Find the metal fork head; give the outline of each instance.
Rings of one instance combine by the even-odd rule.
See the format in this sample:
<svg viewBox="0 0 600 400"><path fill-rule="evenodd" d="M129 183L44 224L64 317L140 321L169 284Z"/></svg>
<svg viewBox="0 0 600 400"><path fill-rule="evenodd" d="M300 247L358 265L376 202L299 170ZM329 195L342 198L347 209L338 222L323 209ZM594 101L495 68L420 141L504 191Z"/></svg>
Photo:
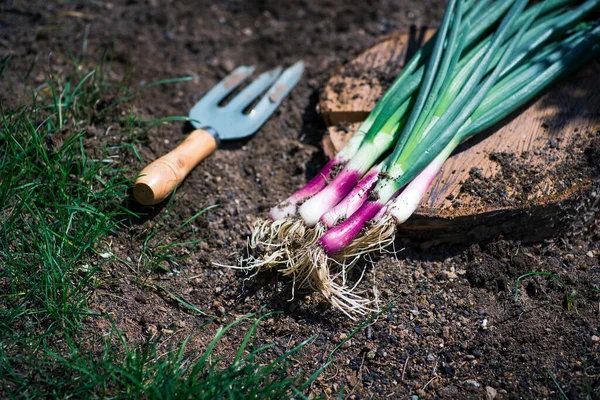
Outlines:
<svg viewBox="0 0 600 400"><path fill-rule="evenodd" d="M299 80L304 69L303 62L299 61L281 73L282 68L278 67L260 75L223 107L218 104L250 77L254 70L252 66L242 66L237 68L201 98L191 109L189 115L192 125L197 129L210 127L216 131L219 139L227 140L244 138L256 132L274 111ZM264 95L248 113L244 113L245 109L266 91Z"/></svg>

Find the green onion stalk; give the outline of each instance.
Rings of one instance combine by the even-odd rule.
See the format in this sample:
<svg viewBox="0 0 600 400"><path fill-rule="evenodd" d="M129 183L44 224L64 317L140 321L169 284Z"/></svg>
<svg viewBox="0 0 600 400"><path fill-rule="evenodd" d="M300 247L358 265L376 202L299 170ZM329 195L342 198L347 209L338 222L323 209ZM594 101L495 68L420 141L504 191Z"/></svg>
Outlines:
<svg viewBox="0 0 600 400"><path fill-rule="evenodd" d="M325 233L309 253L313 254L310 258L314 265L323 266L315 271L327 271L327 254L341 253L361 231L365 223L375 217L402 186L395 185L404 171L400 168L405 162L407 151L430 139L444 123L450 123L452 129L458 129L467 116L481 101L491 87L524 33L534 20L533 14L520 29L491 75L485 80L485 84L480 83L495 54L509 35L509 29L516 21L525 8L526 0L520 0L515 2L495 33L483 56L471 69L456 102L450 104L439 101L449 89L459 56L463 49L465 35L459 35L462 1L453 0L449 3L441 29L443 33L436 40L434 51L428 63L418 95L409 115L407 122L391 156L386 163L374 189L369 193L369 197L350 218ZM352 290L346 290L342 284L341 288L332 287L324 293L325 297L339 308L348 312L355 312L364 308L352 295ZM472 92L479 89L474 97ZM335 283L335 278L328 281Z"/></svg>
<svg viewBox="0 0 600 400"><path fill-rule="evenodd" d="M404 223L416 210L445 161L459 144L477 133L484 131L495 125L512 112L536 96L543 89L577 68L598 53L598 46L592 46L590 54L583 58L574 59L575 64L570 64L570 70L559 67L559 63L564 62L565 54L578 48L585 50L594 42L585 43L585 40L594 40L594 25L581 25L567 38L559 44L554 43L541 51L531 61L514 71L494 86L482 103L447 146L433 160L426 168L417 175L374 217L367 231L344 249L345 257L366 253L375 248L381 248L381 242L392 243L396 225ZM553 75L545 75L543 83L536 79L551 67L561 70ZM378 237L379 241L366 239Z"/></svg>
<svg viewBox="0 0 600 400"><path fill-rule="evenodd" d="M586 6L579 10L565 14L563 9L557 11L542 18L536 26L528 31L520 45L521 53L511 61L512 66L516 65L516 60L522 59L524 55L534 51L550 37L551 33L563 29L589 11L590 7ZM377 180L378 173L382 172L382 164L367 173L346 198L322 216L321 220L328 229L336 225L338 221L348 218L352 214L366 201L366 197L362 194L370 191ZM459 67L460 77L455 74L452 87L445 98L456 96L456 92L460 89L459 84L465 79L471 68L465 68L466 63L472 65L479 60L482 46L490 41L489 36L462 61ZM434 116L424 133L425 135L439 116ZM421 127L423 118L428 113L422 113L421 120ZM512 70L509 66L506 71ZM460 52L454 52L456 56ZM413 136L413 142L417 136ZM495 60L494 65L498 62Z"/></svg>
<svg viewBox="0 0 600 400"><path fill-rule="evenodd" d="M414 101L415 94L425 73L425 64L431 57L432 52L440 52L444 37L440 40L440 33L447 34L452 13L447 13L442 27L424 47L415 54L346 146L310 181L302 188L284 201L271 209L268 220L256 220L249 242L249 257L241 261L250 268L276 267L286 275L288 269L293 272L296 259L293 255L299 245L314 243L324 232L327 225L317 224L318 218L341 201L373 166L383 154L393 147L397 140ZM502 16L515 0L498 1L482 0L475 4L473 0L465 1L462 31L466 32L464 39L465 44L471 45L477 42ZM552 0L551 9L559 8L573 0ZM460 21L452 21L458 26Z"/></svg>
<svg viewBox="0 0 600 400"><path fill-rule="evenodd" d="M478 68L470 73L471 77L459 95L450 103L442 101L438 110L430 118L434 125L427 128L420 141L402 147L403 142L398 142L394 153L386 165L385 174L381 174L377 184L370 196L377 199L363 203L363 213L367 208L374 207L368 220L374 217L397 192L407 184L428 164L438 157L434 164L441 168L442 162L458 144L496 123L538 94L561 77L572 72L594 57L597 41L597 22L576 27L568 37L559 42L553 42L531 55L530 61L508 71L504 68L515 52L517 40L522 34L512 40L513 50L509 46L494 71L481 82L479 86L470 84L481 79L484 59L478 64ZM344 242L340 242L329 248L329 253L336 253L345 247ZM592 4L597 6L600 2L594 0L586 2L585 6ZM345 221L346 227L358 220L353 218L353 222ZM504 74L503 80L497 79ZM492 45L490 51L496 51Z"/></svg>
<svg viewBox="0 0 600 400"><path fill-rule="evenodd" d="M405 221L412 213L446 159L458 144L501 120L562 76L580 66L597 52L597 27L593 23L581 24L598 6L599 0L589 0L575 8L569 7L575 2L566 0L547 0L528 7L525 0L494 1L486 0L476 2L451 0L439 31L408 64L346 147L306 186L270 211L271 220L256 226L250 245L255 249L263 245L264 255L250 260L249 265L259 268L276 267L302 284L316 288L341 310L366 310L367 303L345 286L345 272L331 276L327 264L339 263L344 271L349 259L392 242L396 225ZM341 275L343 284L334 283ZM491 34L489 29L498 24Z"/></svg>
<svg viewBox="0 0 600 400"><path fill-rule="evenodd" d="M328 184L329 180L335 178L339 175L356 175L355 171L360 171L364 174L375 162L378 155L393 145L398 130L397 125L409 108L411 94L417 90L424 73L424 63L429 57L434 48L435 40L440 33L436 33L432 39L414 55L370 114L358 129L356 133L349 142L333 159L329 161L317 175L302 188L272 209L269 214L272 220L279 220L294 215L297 211L298 204L320 193ZM473 5L474 1L468 0L465 7L465 21L475 27L468 31L466 40L468 44L475 43L490 27L494 25L507 9L515 0L500 1L482 0ZM552 0L555 8L567 4L571 0ZM350 163L343 174L336 172L345 167Z"/></svg>
<svg viewBox="0 0 600 400"><path fill-rule="evenodd" d="M532 61L515 70L493 86L475 110L463 121L458 129L444 131L431 142L421 141L404 159L400 157L387 169L392 172L400 160L406 169L394 176L390 174L380 178L373 191L377 194L367 201L348 219L325 233L318 241L318 246L314 246L311 261L316 264L316 269L328 269L325 264L332 260L352 259L393 242L393 237L397 225L406 221L415 210L445 161L460 143L496 124L561 78L571 73L600 53L600 22L579 26L569 37L560 43L554 43L543 50L545 57L534 57ZM363 303L345 286L328 296L337 295L336 304L343 304L345 312L355 312L361 309ZM315 286L328 286L322 282ZM395 192L391 193L390 187L395 188ZM370 225L364 230L367 221Z"/></svg>
<svg viewBox="0 0 600 400"><path fill-rule="evenodd" d="M447 45L455 47L459 44L466 49L476 44L491 26L497 23L515 1L513 0L493 2L486 0L477 3L469 8L462 6L459 10L455 9L455 1L450 2L440 28L434 37L411 60L376 107L368 122L370 126L354 156L332 180L329 184L312 197L306 199L297 211L307 225L314 226L324 214L341 201L384 153L393 147L397 141L408 137L404 132L411 131L405 128L409 111L414 114L415 105L419 108L420 104L415 104L414 95L424 83L433 84L428 78L435 76L435 71L440 68L447 70L449 65L440 66L442 53L455 53L456 58L448 57L446 63L455 62L460 55L460 51L448 51ZM510 27L507 34L514 34L514 29L525 21L531 14L543 11L548 13L573 2L569 0L552 0L545 6L538 4L517 17L517 22ZM276 221L280 215L277 212L282 206L274 207L270 214ZM439 90L439 85L444 84L442 79L434 90ZM421 98L415 101L423 103L427 99ZM482 13L487 8L490 12Z"/></svg>
<svg viewBox="0 0 600 400"><path fill-rule="evenodd" d="M482 55L463 76L468 76L455 98L448 102L444 94L450 90L451 77L455 71L438 69L435 62L430 63L416 103L412 110L403 135L396 145L391 158L384 168L384 172L370 195L374 200L367 200L352 216L349 220L327 232L319 242L328 253L337 253L347 246L352 239L358 234L366 222L372 219L385 205L403 185L402 181L406 175L407 159L419 149L425 147L425 151L435 156L426 146L444 134L451 140L460 127L483 100L512 56L519 40L534 20L534 16L530 17L511 41L509 47L504 50L502 58L488 77L485 74L490 64L509 34L509 28L515 24L518 16L525 8L527 0L518 0L513 6L487 45ZM440 54L441 65L452 65L444 60L455 58L453 53L462 51L462 48L454 49L449 42L445 54ZM432 105L442 99L437 109ZM421 131L424 126L428 127Z"/></svg>

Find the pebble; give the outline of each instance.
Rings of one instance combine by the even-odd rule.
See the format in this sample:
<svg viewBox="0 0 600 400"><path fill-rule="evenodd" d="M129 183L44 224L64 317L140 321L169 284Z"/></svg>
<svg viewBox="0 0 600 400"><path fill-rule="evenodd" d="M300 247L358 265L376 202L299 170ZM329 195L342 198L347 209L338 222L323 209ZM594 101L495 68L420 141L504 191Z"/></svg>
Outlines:
<svg viewBox="0 0 600 400"><path fill-rule="evenodd" d="M153 324L148 324L146 327L147 330L150 334L155 335L158 331L157 327Z"/></svg>
<svg viewBox="0 0 600 400"><path fill-rule="evenodd" d="M140 303L145 304L149 303L145 295L140 293L134 296L134 299Z"/></svg>
<svg viewBox="0 0 600 400"><path fill-rule="evenodd" d="M485 388L488 400L492 400L496 397L498 393L497 390L492 387L488 386L485 387Z"/></svg>
<svg viewBox="0 0 600 400"><path fill-rule="evenodd" d="M377 352L378 356L382 358L386 358L388 354L387 353L386 351L381 348L378 348Z"/></svg>
<svg viewBox="0 0 600 400"><path fill-rule="evenodd" d="M215 300L212 305L212 307L215 311L215 313L219 316L224 316L225 314L225 309L219 302Z"/></svg>
<svg viewBox="0 0 600 400"><path fill-rule="evenodd" d="M430 362L435 360L437 358L432 354L428 354L427 356L427 360L430 361Z"/></svg>
<svg viewBox="0 0 600 400"><path fill-rule="evenodd" d="M442 329L443 333L443 337L446 339L449 339L450 337L450 330L448 326L444 326Z"/></svg>
<svg viewBox="0 0 600 400"><path fill-rule="evenodd" d="M589 251L585 254L589 257L592 258L594 257L594 253L591 251Z"/></svg>
<svg viewBox="0 0 600 400"><path fill-rule="evenodd" d="M473 379L469 379L464 382L465 384L470 385L474 387L479 387L481 386L479 382L478 381Z"/></svg>
<svg viewBox="0 0 600 400"><path fill-rule="evenodd" d="M595 335L594 334L591 338L592 341L596 342L600 342L600 337L599 337Z"/></svg>
<svg viewBox="0 0 600 400"><path fill-rule="evenodd" d="M450 271L442 271L440 274L440 276L444 279L450 280L453 279L457 279L458 277L459 276L455 273Z"/></svg>
<svg viewBox="0 0 600 400"><path fill-rule="evenodd" d="M488 328L488 322L487 318L484 318L481 324L481 329L483 330L487 330Z"/></svg>
<svg viewBox="0 0 600 400"><path fill-rule="evenodd" d="M353 375L349 374L345 376L347 380L351 387L352 386L356 386L356 385L358 382L357 378Z"/></svg>
<svg viewBox="0 0 600 400"><path fill-rule="evenodd" d="M228 58L222 61L222 65L223 69L227 72L231 72L235 67L235 65L234 61Z"/></svg>

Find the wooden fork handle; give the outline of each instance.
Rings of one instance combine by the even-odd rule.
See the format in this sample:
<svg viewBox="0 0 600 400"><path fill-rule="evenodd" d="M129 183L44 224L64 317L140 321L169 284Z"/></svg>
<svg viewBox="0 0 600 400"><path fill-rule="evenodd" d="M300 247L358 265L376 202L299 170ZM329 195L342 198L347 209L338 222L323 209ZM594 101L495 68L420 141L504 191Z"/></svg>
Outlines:
<svg viewBox="0 0 600 400"><path fill-rule="evenodd" d="M173 150L145 167L138 175L133 190L134 197L140 203L144 205L153 205L161 202L179 185L196 165L214 151L217 145L217 141L213 135L207 131L202 129L196 129L186 139Z"/></svg>

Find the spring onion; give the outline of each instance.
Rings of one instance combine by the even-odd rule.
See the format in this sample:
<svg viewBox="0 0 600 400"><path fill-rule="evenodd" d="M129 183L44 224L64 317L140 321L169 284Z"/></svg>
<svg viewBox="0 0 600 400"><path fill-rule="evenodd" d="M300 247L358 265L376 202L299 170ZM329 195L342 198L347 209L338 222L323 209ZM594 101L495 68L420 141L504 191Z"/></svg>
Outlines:
<svg viewBox="0 0 600 400"><path fill-rule="evenodd" d="M250 242L251 249L264 248L264 253L246 260L251 268L275 268L290 276L301 286L309 286L321 292L331 303L348 314L365 312L371 303L346 284L346 270L362 255L393 242L396 225L405 222L415 210L445 161L459 144L502 120L562 77L576 70L600 53L600 21L590 20L590 15L599 8L600 0L588 0L575 8L570 0L546 0L527 7L528 0L478 1L450 0L440 30L407 65L348 144L311 182L270 211L271 221L259 221Z"/></svg>

